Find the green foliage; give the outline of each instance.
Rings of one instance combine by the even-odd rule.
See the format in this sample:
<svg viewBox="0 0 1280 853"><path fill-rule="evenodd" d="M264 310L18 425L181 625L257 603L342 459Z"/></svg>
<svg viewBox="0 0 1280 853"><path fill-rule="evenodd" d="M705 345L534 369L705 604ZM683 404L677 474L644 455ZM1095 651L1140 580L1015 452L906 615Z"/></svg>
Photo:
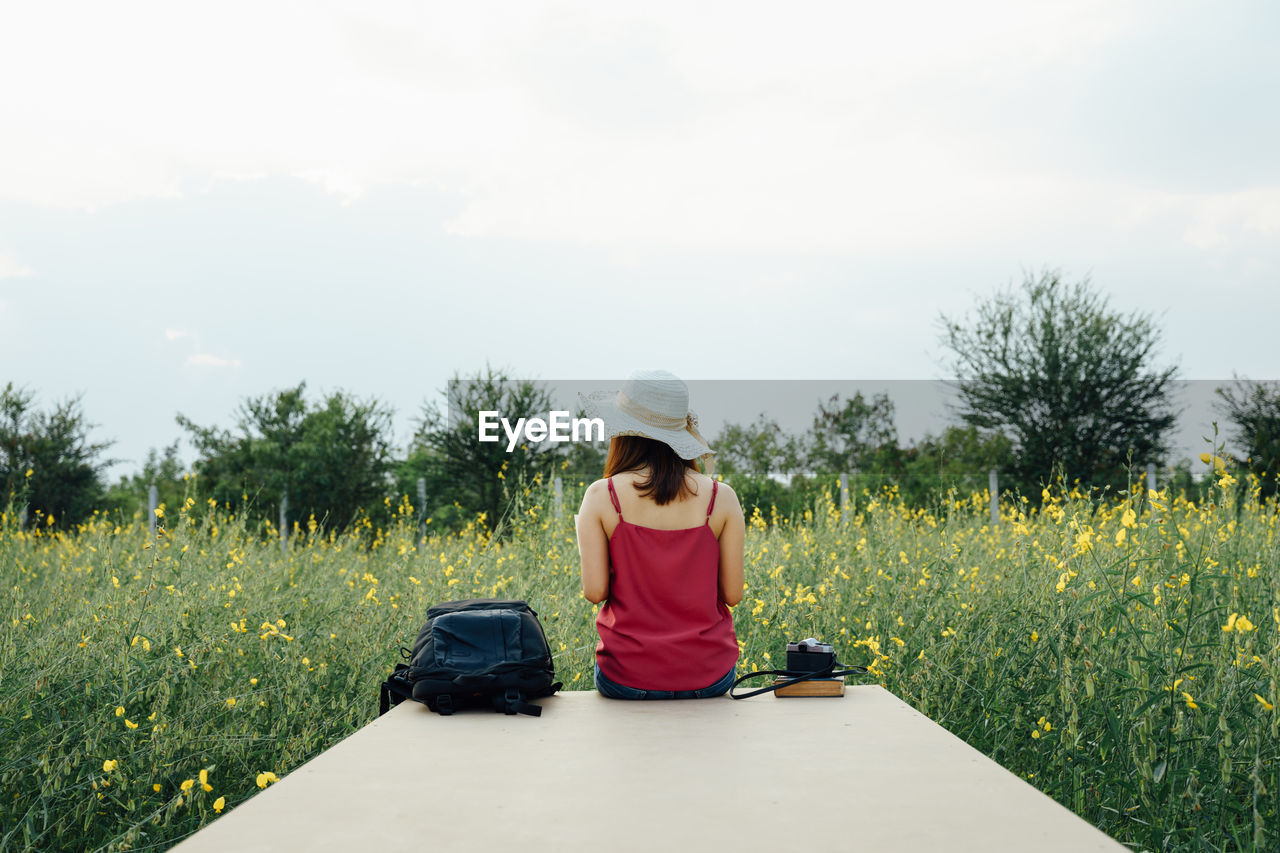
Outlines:
<svg viewBox="0 0 1280 853"><path fill-rule="evenodd" d="M794 475L785 483L775 478L737 475L725 479L733 488L747 517L756 515L769 520L801 519L807 511L811 513L815 504L825 494L829 495L838 489L838 478L834 475L809 475L801 473Z"/></svg>
<svg viewBox="0 0 1280 853"><path fill-rule="evenodd" d="M313 515L322 526L343 528L362 516L390 517L385 502L391 465L390 410L375 400L362 401L337 390L315 405L306 404L304 382L297 387L246 400L237 412L237 433L197 425L179 413L177 418L200 455L195 465L200 496L274 523L278 520L280 499L287 494L288 523L307 522Z"/></svg>
<svg viewBox="0 0 1280 853"><path fill-rule="evenodd" d="M933 511L913 509L883 490L860 501L857 513L842 518L827 487L795 521L752 519L745 543L747 597L733 612L743 671L773 668L785 641L810 634L834 643L840 660L872 667L870 677L939 724L1134 850L1275 850L1280 839L1279 695L1280 633L1273 568L1280 559L1277 508L1218 486L1212 503L1193 505L1169 498L1100 504L1077 494L1054 494L1040 510L1006 502L1001 525L990 526L984 493L948 501ZM362 524L341 535L301 532L284 551L243 514L170 512L154 538L140 521L121 528L96 518L72 535L0 524L0 658L5 668L0 684L0 849L163 849L207 823L259 792L259 773L283 776L376 718L378 686L435 602L472 597L524 598L542 615L559 678L569 690L589 689L596 636L591 605L583 599L570 510L579 494L567 489L565 513L554 516L546 487L515 495L509 535L496 538L474 523L455 534L420 534L411 517L399 516L379 533Z"/></svg>
<svg viewBox="0 0 1280 853"><path fill-rule="evenodd" d="M88 434L93 425L86 422L78 397L56 405L51 410L41 411L33 407L34 395L8 383L0 394L0 506L9 505L20 515L25 506L27 526L55 524L70 526L85 521L104 501L103 469L112 461L100 458L111 443L91 444Z"/></svg>
<svg viewBox="0 0 1280 853"><path fill-rule="evenodd" d="M1243 452L1243 459L1237 460L1259 478L1263 497L1274 497L1280 487L1280 397L1280 383L1264 383L1237 378L1233 385L1216 389L1222 411L1233 424L1235 432L1234 439Z"/></svg>
<svg viewBox="0 0 1280 853"><path fill-rule="evenodd" d="M952 489L959 494L967 494L988 488L988 471L1005 466L1012 454L1012 442L1000 433L984 434L975 427L948 426L939 437L928 434L919 441L898 454L899 466L894 476L884 481L898 484L903 500L914 506L925 506ZM877 488L873 479L871 488Z"/></svg>
<svg viewBox="0 0 1280 853"><path fill-rule="evenodd" d="M106 504L110 510L128 519L138 512L145 516L149 506L149 489L153 484L157 487L158 503L168 509L174 509L183 505L187 497L195 491L188 469L178 455L179 442L175 442L162 450L150 449L141 471L125 476L107 490Z"/></svg>
<svg viewBox="0 0 1280 853"><path fill-rule="evenodd" d="M983 434L974 427L949 426L940 436L927 435L905 448L898 445L894 423L894 405L885 393L866 399L860 393L842 402L837 396L821 404L809 431L799 437L785 433L776 422L762 415L751 425L726 424L713 442L717 455L717 472L733 485L747 514L757 510L766 517L792 518L810 508L823 489L836 490L840 474L848 474L852 499L893 485L903 501L913 506L929 506L950 489L965 493L987 487L987 472L1006 463L1012 451L1012 441L998 434Z"/></svg>
<svg viewBox="0 0 1280 853"><path fill-rule="evenodd" d="M1165 436L1175 421L1170 399L1175 367L1155 369L1153 361L1160 334L1149 315L1116 313L1085 281L1070 286L1052 272L1025 279L1019 291L1005 291L980 302L972 315L959 322L942 316L943 341L952 351L959 384L959 413L965 424L1012 439L1015 454L1002 469L1002 479L1026 494L1039 494L1041 485L1054 479L1054 471L1090 487L1120 489L1128 483L1128 467L1160 461L1166 449Z"/></svg>
<svg viewBox="0 0 1280 853"><path fill-rule="evenodd" d="M805 453L798 438L784 432L775 421L761 413L755 422L745 426L729 423L723 427L714 442L716 473L739 482L743 477L763 481L776 475L785 478L801 470L805 463Z"/></svg>
<svg viewBox="0 0 1280 853"><path fill-rule="evenodd" d="M891 457L897 449L897 434L894 422L894 405L885 393L876 394L868 400L859 392L842 402L837 394L819 405L805 450L806 469L814 472L833 473L876 470L893 464Z"/></svg>
<svg viewBox="0 0 1280 853"><path fill-rule="evenodd" d="M504 515L513 497L532 484L547 481L556 474L567 470L566 459L577 463L581 473L595 480L603 469L603 460L582 444L571 456L550 441L533 444L521 441L508 453L508 440L500 426L497 431L499 441L478 441L478 420L480 411L495 412L513 424L520 418L547 417L552 404L550 394L543 386L528 380L514 380L501 370L486 369L466 378L456 373L445 391L445 411L426 403L406 463L398 471L398 481L403 487L418 476L427 481L428 506L423 509L437 523L455 527L480 512L491 529ZM589 464L592 455L599 460L599 468Z"/></svg>

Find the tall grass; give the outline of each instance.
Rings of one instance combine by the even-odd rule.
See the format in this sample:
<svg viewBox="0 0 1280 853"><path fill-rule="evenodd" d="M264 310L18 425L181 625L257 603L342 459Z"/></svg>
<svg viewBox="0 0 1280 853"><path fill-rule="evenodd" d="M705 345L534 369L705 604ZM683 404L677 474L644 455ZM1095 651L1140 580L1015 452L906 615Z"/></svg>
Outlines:
<svg viewBox="0 0 1280 853"><path fill-rule="evenodd" d="M1049 495L1042 509L1007 503L999 526L990 524L985 494L940 502L932 511L908 509L889 490L861 495L856 515L843 517L827 495L801 517L749 519L746 595L734 612L744 670L772 668L786 640L814 635L835 643L843 662L869 664L874 680L1120 841L1147 850L1276 850L1280 845L1280 721L1276 511L1253 494L1238 503L1224 470L1216 501L1197 505L1164 494L1127 496L1102 506L1072 494ZM165 848L375 718L378 684L416 634L429 604L472 596L527 598L542 617L565 689L589 689L594 643L593 606L581 598L571 515L550 517L550 493L537 487L516 504L496 538L478 521L459 533L421 537L406 499L389 530L364 526L340 536L314 527L296 530L287 549L267 530L213 509L195 517L191 503L169 511L154 537L141 517L122 527L99 517L72 533L23 532L12 518L0 518L0 563L5 611L0 643L0 849L150 849Z"/></svg>

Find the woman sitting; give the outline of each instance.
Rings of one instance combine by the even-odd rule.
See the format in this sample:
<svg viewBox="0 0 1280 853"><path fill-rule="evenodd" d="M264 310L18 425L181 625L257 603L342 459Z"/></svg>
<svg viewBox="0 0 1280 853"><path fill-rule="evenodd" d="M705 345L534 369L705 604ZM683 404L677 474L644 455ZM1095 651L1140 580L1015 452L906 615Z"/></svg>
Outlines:
<svg viewBox="0 0 1280 853"><path fill-rule="evenodd" d="M666 371L643 371L632 375L617 394L584 397L587 416L602 418L610 445L603 478L588 486L577 519L583 593L588 600L602 604L595 622L600 639L596 650L595 685L602 696L621 699L701 698L724 695L734 682L739 651L730 607L742 601L745 521L734 490L695 469L695 458L710 462L713 453L698 433L696 418L689 409L686 383Z"/></svg>

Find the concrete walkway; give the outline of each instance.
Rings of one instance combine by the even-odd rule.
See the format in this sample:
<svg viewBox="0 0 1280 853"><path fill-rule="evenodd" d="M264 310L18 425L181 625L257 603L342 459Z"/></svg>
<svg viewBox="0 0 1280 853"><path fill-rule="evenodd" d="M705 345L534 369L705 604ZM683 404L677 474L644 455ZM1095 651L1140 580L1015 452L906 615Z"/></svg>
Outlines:
<svg viewBox="0 0 1280 853"><path fill-rule="evenodd" d="M181 853L208 851L376 851L410 849L441 851L633 851L674 850L781 851L1122 851L1127 849L976 751L878 686L852 686L842 698L774 698L623 702L601 698L596 692L568 692L544 699L542 718L470 711L443 718L407 701L173 848Z"/></svg>

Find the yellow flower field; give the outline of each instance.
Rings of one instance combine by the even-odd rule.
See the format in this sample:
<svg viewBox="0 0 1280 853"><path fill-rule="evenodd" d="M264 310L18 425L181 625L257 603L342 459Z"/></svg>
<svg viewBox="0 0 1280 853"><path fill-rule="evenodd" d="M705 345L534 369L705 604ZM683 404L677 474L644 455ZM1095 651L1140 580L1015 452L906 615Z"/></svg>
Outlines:
<svg viewBox="0 0 1280 853"><path fill-rule="evenodd" d="M844 518L829 499L796 520L755 516L748 521L746 598L734 611L744 670L773 668L786 641L814 635L836 645L842 662L869 665L872 679L1122 842L1148 850L1280 850L1280 642L1277 509L1238 492L1224 470L1215 502L1197 506L1164 493L1137 494L1100 505L1070 494L1048 494L1038 511L1025 501L1003 505L1000 525L990 524L985 493L941 502L931 511L906 509L891 490L858 496L857 511ZM0 766L0 849L161 849L224 813L375 717L379 684L411 642L433 602L474 597L526 598L541 615L565 689L589 689L595 637L592 605L581 598L571 516L551 518L549 492L538 488L523 498L496 538L478 521L459 534L420 536L406 499L395 527L336 534L301 525L285 550L276 537L212 507L171 507L154 538L142 517L122 526L100 517L73 533L19 530L13 517L0 518L0 559L5 605L0 643L0 720L5 729Z"/></svg>

